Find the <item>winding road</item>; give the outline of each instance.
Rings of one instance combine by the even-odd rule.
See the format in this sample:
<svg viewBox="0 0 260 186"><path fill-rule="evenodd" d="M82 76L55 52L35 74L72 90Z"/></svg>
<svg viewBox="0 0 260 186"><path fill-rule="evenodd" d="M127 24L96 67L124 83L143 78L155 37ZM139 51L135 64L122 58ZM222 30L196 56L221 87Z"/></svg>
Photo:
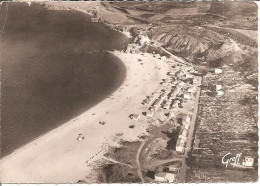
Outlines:
<svg viewBox="0 0 260 186"><path fill-rule="evenodd" d="M145 182L145 180L143 176L140 162L140 154L143 148L143 147L146 143L147 142L143 141L138 149L136 157L137 169L137 171L138 177L142 180L140 181Z"/></svg>

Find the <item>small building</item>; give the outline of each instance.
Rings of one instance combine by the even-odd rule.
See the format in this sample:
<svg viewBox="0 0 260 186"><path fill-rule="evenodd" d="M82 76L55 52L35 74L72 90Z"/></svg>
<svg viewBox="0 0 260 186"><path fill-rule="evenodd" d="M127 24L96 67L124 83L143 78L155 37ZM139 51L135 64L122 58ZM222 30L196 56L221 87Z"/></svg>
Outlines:
<svg viewBox="0 0 260 186"><path fill-rule="evenodd" d="M224 93L221 89L220 91L217 91L218 96L220 97L224 95Z"/></svg>
<svg viewBox="0 0 260 186"><path fill-rule="evenodd" d="M176 145L176 151L179 152L183 153L185 148L185 142L182 138L178 138Z"/></svg>
<svg viewBox="0 0 260 186"><path fill-rule="evenodd" d="M161 102L161 100L160 99L156 99L153 104L153 106L158 107L160 106Z"/></svg>
<svg viewBox="0 0 260 186"><path fill-rule="evenodd" d="M168 72L167 75L172 76L176 75L175 74L175 72Z"/></svg>
<svg viewBox="0 0 260 186"><path fill-rule="evenodd" d="M177 143L176 146L176 152L180 152L183 153L184 151L184 145L180 143Z"/></svg>
<svg viewBox="0 0 260 186"><path fill-rule="evenodd" d="M188 100L191 99L191 98L190 94L185 93L184 95L184 99Z"/></svg>
<svg viewBox="0 0 260 186"><path fill-rule="evenodd" d="M149 111L154 112L157 110L157 109L158 108L153 106L149 108Z"/></svg>
<svg viewBox="0 0 260 186"><path fill-rule="evenodd" d="M216 85L216 90L219 91L217 90L222 90L222 85Z"/></svg>
<svg viewBox="0 0 260 186"><path fill-rule="evenodd" d="M184 117L184 121L187 123L190 123L191 121L191 117L187 115Z"/></svg>
<svg viewBox="0 0 260 186"><path fill-rule="evenodd" d="M162 60L166 60L166 56L162 56L161 58Z"/></svg>
<svg viewBox="0 0 260 186"><path fill-rule="evenodd" d="M146 116L151 117L153 116L154 112L152 111L147 111L146 114Z"/></svg>
<svg viewBox="0 0 260 186"><path fill-rule="evenodd" d="M244 162L242 163L243 165L248 167L252 167L254 162L254 158L250 157L251 156L246 156Z"/></svg>
<svg viewBox="0 0 260 186"><path fill-rule="evenodd" d="M191 117L187 115L183 118L184 123L183 121L183 124L185 129L188 130L190 126L191 121Z"/></svg>
<svg viewBox="0 0 260 186"><path fill-rule="evenodd" d="M222 72L222 70L220 69L215 69L215 74L221 74Z"/></svg>
<svg viewBox="0 0 260 186"><path fill-rule="evenodd" d="M188 134L188 130L186 128L182 128L182 130L180 132L179 138L182 138L185 142Z"/></svg>
<svg viewBox="0 0 260 186"><path fill-rule="evenodd" d="M149 96L149 103L147 104L151 105L155 99L155 96L151 96L150 98Z"/></svg>
<svg viewBox="0 0 260 186"><path fill-rule="evenodd" d="M154 177L155 179L153 180L160 182L164 182L167 180L165 179L166 173L164 172L157 172L159 173L155 173Z"/></svg>
<svg viewBox="0 0 260 186"><path fill-rule="evenodd" d="M195 93L196 91L196 87L191 87L189 88L188 88L187 92L190 93Z"/></svg>
<svg viewBox="0 0 260 186"><path fill-rule="evenodd" d="M139 114L133 114L129 117L133 120L139 120L140 116Z"/></svg>
<svg viewBox="0 0 260 186"><path fill-rule="evenodd" d="M165 176L165 180L169 182L170 183L174 183L172 182L176 181L176 176L177 178L176 174L172 173L168 173L168 171Z"/></svg>
<svg viewBox="0 0 260 186"><path fill-rule="evenodd" d="M187 131L189 129L190 125L190 123L184 122L184 127Z"/></svg>

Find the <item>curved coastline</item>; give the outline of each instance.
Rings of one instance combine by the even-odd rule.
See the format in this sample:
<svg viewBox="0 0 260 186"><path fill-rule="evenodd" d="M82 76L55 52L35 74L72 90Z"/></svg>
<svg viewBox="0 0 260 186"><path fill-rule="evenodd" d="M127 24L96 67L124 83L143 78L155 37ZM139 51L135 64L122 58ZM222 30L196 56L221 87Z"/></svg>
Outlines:
<svg viewBox="0 0 260 186"><path fill-rule="evenodd" d="M127 69L126 77L121 86L116 90L110 96L77 117L58 127L41 137L28 144L5 158L1 160L2 176L1 183L75 183L81 179L87 178L90 183L96 182L95 178L91 178L93 171L93 167L85 162L102 150L106 150L107 145L118 145L118 142L123 139L131 141L138 140L138 136L147 133L148 124L136 124L134 129L130 129L129 125L133 124L133 121L129 119L129 115L135 113L141 113L140 103L145 99L146 95L150 95L158 89L157 85L160 83L161 79L166 78L167 71L170 67L163 61L148 53L142 54L134 54L116 51L110 52L122 61ZM80 133L86 138L80 141L76 140ZM105 121L106 125L100 125L99 121ZM95 160L102 158L102 152L96 159ZM142 64L138 61L142 60Z"/></svg>
<svg viewBox="0 0 260 186"><path fill-rule="evenodd" d="M3 157L1 153L0 160L0 161L3 160L10 158L17 153L18 153L21 151L22 151L31 145L37 144L40 140L46 136L46 137L51 133L56 133L56 131L58 131L62 130L63 124L66 128L65 124L66 125L70 123L70 121L74 121L79 117L85 113L89 111L88 110L95 106L99 104L106 99L120 88L125 81L126 80L127 72L125 64L117 57L111 53L107 52L106 53L116 59L114 61L118 64L116 65L121 65L120 70L123 71L124 77L120 77L121 82L117 88L113 89L113 91L108 93L107 95L101 98L96 103L85 110L78 114L74 117L70 119L66 122L60 124L56 127L44 133L37 137L32 139L26 143L19 147L14 149L13 151L4 156Z"/></svg>
<svg viewBox="0 0 260 186"><path fill-rule="evenodd" d="M134 130L129 128L133 121L128 116L133 113L141 113L140 103L146 96L157 90L157 86L163 77L165 78L169 67L164 62L160 62L150 54L143 55L118 52L113 52L118 58L124 62L127 67L127 75L125 80L121 87L114 92L110 97L104 100L76 118L55 129L16 152L1 161L2 169L2 183L75 183L79 180L84 178L89 175L93 174L92 166L86 164L86 161L102 150L106 150L106 145L118 145L118 142L122 139L131 141L138 140L138 136L146 133L147 125L136 123ZM78 142L77 138L80 133L86 138ZM106 125L100 125L98 121L105 121ZM143 62L142 66L137 62L140 58ZM95 160L102 158L102 152L96 159ZM122 134L121 137L117 138L117 134ZM89 180L93 183L97 180Z"/></svg>
<svg viewBox="0 0 260 186"><path fill-rule="evenodd" d="M72 118L73 118L79 115L97 104L102 101L109 95L115 91L120 87L123 82L126 75L126 68L122 62L120 62L118 58L112 56L112 54L108 53L104 53L103 50L92 50L93 46L89 48L86 44L83 43L81 45L83 44L83 47L81 46L81 50L84 50L84 46L87 46L86 51L87 49L87 56L98 56L101 54L103 54L107 56L103 58L101 58L105 61L101 64L105 67L101 67L104 69L96 69L98 70L102 70L100 71L105 72L107 68L113 70L112 75L106 75L105 79L109 78L113 76L113 80L111 78L111 82L104 88L103 88L106 92L107 93L104 92L100 94L99 92L94 93L96 101L92 101L94 100L92 98L89 103L88 102L87 107L81 104L81 105L77 103L79 108L73 108L73 115L68 117L68 116L62 117L64 116L58 116L58 120L56 121L54 125L44 126L43 127L49 128L42 131L41 132L42 129L38 127L32 126L35 129L30 129L32 133L36 132L31 138L29 133L23 136L29 139L23 140L19 140L19 138L14 138L17 136L12 136L16 134L15 127L12 129L13 133L11 131L10 133L10 137L9 137L9 133L3 129L10 129L7 126L2 128L2 134L6 134L1 136L2 140L2 151L1 157L2 159L9 155L13 153L25 145L30 143L32 142L43 135L46 135L43 133L49 133L49 131L54 129L60 125L61 125ZM33 49L36 42L38 47L39 45L40 47L38 51L36 50L33 55L39 56L37 54L38 53L43 53L39 50L44 49L45 49L46 45L46 44L41 44L41 39L42 43L45 42L45 36L44 36L42 40L42 36L41 34L40 37L36 36L37 37L32 37L32 42L29 42L29 46L25 53L28 55L28 51L34 50ZM107 43L105 47L109 49L118 49L122 48L128 39L121 33L117 33L114 30L112 36L115 40L115 42L120 38L124 38L125 41L121 42L121 40L119 45L114 44L116 43L112 43L110 47ZM105 25L101 23L88 23L89 25L93 24L94 28L98 30L99 26L102 31L100 33L111 32L110 30L105 31ZM20 143L18 144L14 144L13 142L11 151L3 148L7 147L8 138L9 138L13 138L11 139ZM17 52L18 56L17 59L23 58L23 55L20 54L16 51L20 50L19 49L19 46L23 47L27 45L25 44L19 44L18 42L18 46L17 50L15 48L14 51L9 53L11 54ZM8 25L11 22L12 18L10 18L8 23L6 27L12 30L13 29L17 30L15 29L19 28L24 26L22 25L19 27L12 25ZM58 12L63 15L65 14L69 14L74 13L73 17L74 16L78 14L74 11L66 10L64 13L64 9L63 12ZM58 53L54 55L63 55L62 54L62 53L58 51L59 52L55 51L51 52L49 48L47 55L53 55L52 53ZM11 7L15 5L11 5L9 8L9 14L10 14L15 17L15 15L12 15L12 9L16 8L15 7ZM16 32L19 33L14 36L15 37L19 39L19 35L24 38L24 33L22 33ZM4 71L2 73L2 78L10 79L5 76L9 73ZM26 3L21 3L21 5L23 9L27 9L28 8ZM2 48L6 47L8 51L9 46L3 43L0 48ZM8 66L2 63L3 69L11 69L11 67L5 67ZM10 86L7 84L9 80L4 80L5 84L3 83L2 82L3 86L7 85L6 87ZM2 97L6 98L9 93L7 95L6 91L7 93L6 89L3 95L2 93ZM102 79L101 75L100 77L101 79L99 83L106 82L109 80L102 80ZM17 61L17 64L16 62L12 65L12 69L14 65L15 64L20 65L20 61ZM19 101L19 100L15 98L13 98L12 102ZM80 13L79 13L81 17L87 16L87 15ZM78 101L85 103L86 103L86 101L84 97L83 99L84 101L80 100ZM72 51L71 55L76 55L77 53ZM80 67L72 67L77 72L76 68L82 68ZM42 55L42 57L40 54L40 57L45 59L46 57ZM113 68L118 70L118 72L114 72ZM94 74L94 80L96 76L100 76L97 74ZM9 40L12 40L12 35L8 35L11 39ZM86 90L82 89L79 91L83 91L82 94ZM104 42L105 41L101 41L101 47ZM6 101L4 105L2 101L2 106L6 105ZM70 106L73 102L72 102L66 106ZM8 117L11 118L9 117L10 116L6 117L5 121L7 121ZM8 29L7 29L7 32L3 34L8 34ZM9 41L8 39L5 43L6 43L10 42ZM9 61L7 56L6 62ZM38 42L37 38L40 38L39 42ZM61 78L61 76L57 76L57 78ZM102 87L102 83L98 86ZM11 114L12 118L14 118L13 116L15 115ZM45 80L40 80L44 83ZM37 15L37 11L36 12L36 13L32 13ZM65 59L66 62L66 58L62 58L60 59ZM67 93L70 94L70 91L69 93L67 89ZM33 7L29 8L33 10ZM36 29L34 27L30 29ZM12 41L9 45L12 45ZM67 59L68 62L71 59ZM78 65L82 66L82 63ZM9 111L11 107L8 107ZM55 121L51 121L52 124ZM59 56L57 59L60 60ZM117 34L121 36L119 36L115 35ZM47 40L52 38L47 38ZM67 50L68 51L69 50L65 48L65 50ZM65 67L69 69L71 68L67 67ZM14 91L17 92L18 89ZM93 47L95 48L96 47L97 49L97 46ZM38 63L41 65L41 62ZM112 80L113 81L115 81L113 84ZM36 7L36 9L40 8ZM55 12L55 10L53 11L51 12ZM115 68L111 67L114 66ZM16 71L13 72L17 72L17 69ZM56 72L60 73L59 71ZM60 105L62 104L57 103ZM42 89L41 86L40 89ZM67 98L66 95L65 98ZM51 120L53 120L52 117ZM47 13L50 14L52 13ZM109 40L108 43L110 42ZM37 56L36 59L37 61ZM78 59L81 60L83 59ZM101 59L96 59L99 60ZM13 73L16 74L18 73ZM86 76L81 76L84 77Z"/></svg>

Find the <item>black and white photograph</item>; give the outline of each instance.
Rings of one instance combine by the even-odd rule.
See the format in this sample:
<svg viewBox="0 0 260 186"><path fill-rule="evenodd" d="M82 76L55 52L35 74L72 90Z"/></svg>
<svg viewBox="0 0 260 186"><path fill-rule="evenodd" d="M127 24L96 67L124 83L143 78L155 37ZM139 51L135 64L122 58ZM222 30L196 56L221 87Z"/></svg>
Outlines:
<svg viewBox="0 0 260 186"><path fill-rule="evenodd" d="M168 183L249 183L258 182L258 7L258 3L253 1L72 1L13 0L0 2L0 111L1 137L0 184L46 184L155 183L159 184Z"/></svg>

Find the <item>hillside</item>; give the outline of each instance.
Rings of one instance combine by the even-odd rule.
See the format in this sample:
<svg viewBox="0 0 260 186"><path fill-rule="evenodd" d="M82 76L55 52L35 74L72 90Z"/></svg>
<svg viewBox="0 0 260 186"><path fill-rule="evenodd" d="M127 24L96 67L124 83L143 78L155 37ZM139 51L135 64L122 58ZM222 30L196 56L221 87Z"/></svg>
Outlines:
<svg viewBox="0 0 260 186"><path fill-rule="evenodd" d="M258 73L255 67L257 63L257 44L256 40L257 30L257 5L252 2L202 2L177 2L173 3L167 2L148 2L144 3L132 2L111 2L112 6L125 10L126 13L120 12L129 17L134 17L136 20L147 21L139 26L135 26L135 30L134 35L142 34L147 36L152 40L159 43L162 47L173 54L183 58L196 65L201 65L207 67L220 67L225 64L230 65L236 70L238 70L244 74L250 83L257 87L257 84L251 82L257 82L257 77L251 79L253 74Z"/></svg>

